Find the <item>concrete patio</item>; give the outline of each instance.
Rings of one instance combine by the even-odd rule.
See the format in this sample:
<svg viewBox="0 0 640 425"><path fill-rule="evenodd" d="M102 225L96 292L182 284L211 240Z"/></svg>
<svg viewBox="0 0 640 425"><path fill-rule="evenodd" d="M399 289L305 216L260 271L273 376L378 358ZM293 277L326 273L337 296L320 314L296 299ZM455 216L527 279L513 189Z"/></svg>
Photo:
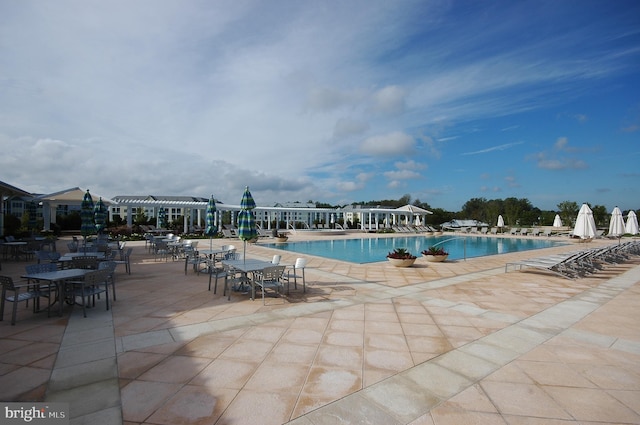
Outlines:
<svg viewBox="0 0 640 425"><path fill-rule="evenodd" d="M420 258L412 269L396 269L385 262L361 265L309 256L306 295L299 286L289 297L250 301L247 294L233 293L230 300L207 290L208 275L184 274L183 261L154 261L142 242L128 243L134 247L131 276L117 269L117 299L109 312L101 299L84 319L80 310L67 306L62 318L32 311L21 306L17 326L11 326L8 314L0 325L0 401L69 401L73 424L353 424L619 424L640 424L640 259L609 267L587 278L572 280L537 272L504 272L505 262L584 247L574 245L446 263L427 263ZM3 262L1 274L17 277L24 271L25 262ZM277 251L251 244L246 255L267 260ZM278 250L284 264L293 264L297 256ZM589 247L614 243L595 240ZM221 245L229 240L215 240L214 244Z"/></svg>

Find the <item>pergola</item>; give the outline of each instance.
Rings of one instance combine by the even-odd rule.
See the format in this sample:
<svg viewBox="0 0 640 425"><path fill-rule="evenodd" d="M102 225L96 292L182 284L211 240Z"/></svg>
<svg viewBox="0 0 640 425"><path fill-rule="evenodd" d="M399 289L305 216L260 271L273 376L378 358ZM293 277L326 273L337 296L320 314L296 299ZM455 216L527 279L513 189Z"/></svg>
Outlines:
<svg viewBox="0 0 640 425"><path fill-rule="evenodd" d="M203 201L183 200L163 200L144 198L127 198L125 199L118 199L115 206L127 206L126 221L128 227L133 227L133 212L135 208L145 207L154 209L156 214L160 208L174 208L191 209L195 214L194 218L197 222L201 222L207 207L207 202ZM257 206L254 210L258 222L267 222L267 229L271 229L271 223L272 219L279 220L280 217L285 216L286 228L293 224L290 215L285 213L295 213L318 214L324 216L326 222L329 222L331 214L336 214L341 212L333 208L293 207L273 207ZM226 211L232 213L231 222L235 222L235 218L241 209L240 205L216 203L216 213L214 219L216 224L220 227L221 221L221 214ZM188 233L188 216L184 213L183 220L184 233ZM307 225L311 224L306 222Z"/></svg>

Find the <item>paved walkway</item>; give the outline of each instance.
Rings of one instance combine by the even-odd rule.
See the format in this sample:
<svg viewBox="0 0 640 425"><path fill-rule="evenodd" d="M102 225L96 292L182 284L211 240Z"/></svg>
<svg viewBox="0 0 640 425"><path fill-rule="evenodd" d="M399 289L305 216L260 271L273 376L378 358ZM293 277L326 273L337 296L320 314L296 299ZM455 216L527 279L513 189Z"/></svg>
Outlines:
<svg viewBox="0 0 640 425"><path fill-rule="evenodd" d="M309 292L293 291L288 299L267 299L267 306L234 292L230 300L207 290L207 275L186 274L182 262L155 262L139 243L134 252L133 275L118 272L117 297L110 312L100 303L83 318L80 311L66 312L62 319L22 310L16 327L0 321L0 400L70 401L73 423L110 424L287 424L369 423L374 424L615 424L640 424L640 260L612 267L587 278L574 281L547 274L523 272L504 273L505 262L540 255L538 251L438 264L421 262L409 269L396 269L385 263L362 266L312 257L307 274ZM275 251L252 245L247 255L268 259ZM3 273L19 269L25 263L3 263ZM577 249L576 245L545 250L550 253ZM295 255L283 254L283 263L293 263Z"/></svg>

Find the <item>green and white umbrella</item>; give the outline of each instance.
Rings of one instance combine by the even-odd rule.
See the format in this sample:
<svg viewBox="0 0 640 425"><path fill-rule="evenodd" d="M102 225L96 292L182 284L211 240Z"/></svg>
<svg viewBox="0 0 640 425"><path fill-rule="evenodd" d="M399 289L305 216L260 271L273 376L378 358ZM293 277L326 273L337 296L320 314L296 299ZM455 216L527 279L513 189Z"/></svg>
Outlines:
<svg viewBox="0 0 640 425"><path fill-rule="evenodd" d="M83 236L85 245L86 247L86 239L87 237L96 233L96 228L94 220L94 203L88 189L85 194L81 203L81 213L80 211L81 219L81 235Z"/></svg>
<svg viewBox="0 0 640 425"><path fill-rule="evenodd" d="M95 226L97 233L102 234L106 227L107 221L107 217L108 213L105 205L101 197L95 206L94 213Z"/></svg>
<svg viewBox="0 0 640 425"><path fill-rule="evenodd" d="M238 215L238 235L240 239L244 241L244 248L243 259L246 259L246 242L255 239L257 236L257 231L255 218L252 210L257 207L247 185L244 191L240 205L241 209Z"/></svg>
<svg viewBox="0 0 640 425"><path fill-rule="evenodd" d="M165 209L162 207L160 207L157 220L158 224L158 228L163 229L167 228L167 222Z"/></svg>
<svg viewBox="0 0 640 425"><path fill-rule="evenodd" d="M215 218L216 208L215 201L212 195L207 205L206 211L205 224L206 224L204 234L205 235L210 237L210 249L212 249L212 238L217 234L218 230L217 226L215 224Z"/></svg>

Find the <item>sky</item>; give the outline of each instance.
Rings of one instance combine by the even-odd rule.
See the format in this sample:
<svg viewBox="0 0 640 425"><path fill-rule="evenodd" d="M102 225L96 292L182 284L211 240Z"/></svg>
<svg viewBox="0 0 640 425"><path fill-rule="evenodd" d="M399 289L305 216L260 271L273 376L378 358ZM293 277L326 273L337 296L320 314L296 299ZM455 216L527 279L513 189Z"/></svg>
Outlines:
<svg viewBox="0 0 640 425"><path fill-rule="evenodd" d="M258 205L312 201L338 205L408 196L434 207L457 212L468 199L528 198L535 207L554 211L563 200L626 209L640 209L640 3L636 0L521 0L462 1L422 0L259 1L255 0L21 0L0 0L0 180L33 193L50 193L78 186L105 197L121 195L212 196L223 203L239 204L245 186L249 186Z"/></svg>

